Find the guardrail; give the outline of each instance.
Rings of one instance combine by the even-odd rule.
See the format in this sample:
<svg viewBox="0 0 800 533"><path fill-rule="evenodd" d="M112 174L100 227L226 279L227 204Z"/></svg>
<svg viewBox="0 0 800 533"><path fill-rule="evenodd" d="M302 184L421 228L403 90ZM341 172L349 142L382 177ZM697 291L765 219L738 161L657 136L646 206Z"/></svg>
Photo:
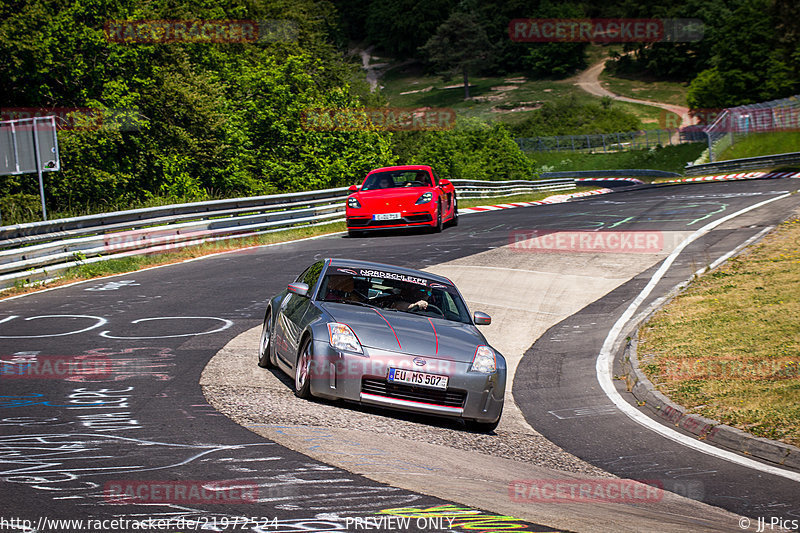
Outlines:
<svg viewBox="0 0 800 533"><path fill-rule="evenodd" d="M551 179L534 181L520 180L494 181L468 180L450 180L456 188L458 198L504 197L531 192L542 192L572 190L576 187L574 179Z"/></svg>
<svg viewBox="0 0 800 533"><path fill-rule="evenodd" d="M719 162L695 165L686 165L684 174L688 175L693 175L710 174L722 172L765 169L769 169L784 165L789 165L800 164L800 152L789 153L747 158L735 159Z"/></svg>
<svg viewBox="0 0 800 533"><path fill-rule="evenodd" d="M315 191L179 204L0 227L0 287L52 278L70 267L118 257L159 252L207 242L246 237L281 230L298 225L313 226L333 223L344 220L344 201L349 193L346 187ZM575 189L574 179L535 181L516 180L504 181L453 180L458 197L505 196L534 191L555 191Z"/></svg>
<svg viewBox="0 0 800 533"><path fill-rule="evenodd" d="M50 239L54 236L70 237L94 233L101 227L107 230L129 229L190 219L205 219L213 217L234 216L268 210L284 210L298 207L324 204L344 200L349 193L345 187L315 191L219 200L170 205L100 214L0 227L0 248L25 244Z"/></svg>

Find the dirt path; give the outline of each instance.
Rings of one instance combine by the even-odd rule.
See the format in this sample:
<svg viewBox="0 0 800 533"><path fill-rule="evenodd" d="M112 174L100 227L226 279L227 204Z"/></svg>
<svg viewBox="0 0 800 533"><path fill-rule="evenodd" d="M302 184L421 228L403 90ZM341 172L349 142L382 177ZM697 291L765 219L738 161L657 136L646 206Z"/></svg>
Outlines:
<svg viewBox="0 0 800 533"><path fill-rule="evenodd" d="M371 64L372 55L371 54L373 47L371 46L366 49L358 51L362 61L362 67L366 72L366 76L372 93L376 90L378 84L378 80L381 76L388 65L388 63L379 63Z"/></svg>
<svg viewBox="0 0 800 533"><path fill-rule="evenodd" d="M366 71L366 77L372 92L376 90L379 84L379 80L385 73L394 68L402 67L415 61L410 59L395 64L391 64L387 62L375 63L370 63L374 58L372 54L374 47L370 45L367 49L353 48L350 53L358 55L361 59L362 65L362 69Z"/></svg>
<svg viewBox="0 0 800 533"><path fill-rule="evenodd" d="M585 91L591 94L602 97L607 96L615 100L652 106L660 108L676 114L680 117L680 126L690 125L693 121L689 114L689 108L682 106L646 100L636 99L615 94L603 87L599 79L601 73L605 67L605 58L604 60L592 66L575 77L575 84ZM673 143L679 139L674 138ZM678 136L677 132L674 136Z"/></svg>

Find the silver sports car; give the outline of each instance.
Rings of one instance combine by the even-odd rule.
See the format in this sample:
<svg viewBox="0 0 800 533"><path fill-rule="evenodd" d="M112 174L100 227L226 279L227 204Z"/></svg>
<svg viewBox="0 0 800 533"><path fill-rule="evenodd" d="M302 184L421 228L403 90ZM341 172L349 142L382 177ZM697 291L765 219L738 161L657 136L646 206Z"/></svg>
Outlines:
<svg viewBox="0 0 800 533"><path fill-rule="evenodd" d="M491 323L488 315L478 312L471 316L458 290L447 278L415 270L382 264L342 259L325 259L312 264L285 290L269 300L259 345L259 366L267 368L278 368L294 378L296 395L302 398L316 397L339 399L416 412L462 418L472 430L490 431L496 428L502 414L506 379L506 363L502 355L490 346L475 326Z"/></svg>

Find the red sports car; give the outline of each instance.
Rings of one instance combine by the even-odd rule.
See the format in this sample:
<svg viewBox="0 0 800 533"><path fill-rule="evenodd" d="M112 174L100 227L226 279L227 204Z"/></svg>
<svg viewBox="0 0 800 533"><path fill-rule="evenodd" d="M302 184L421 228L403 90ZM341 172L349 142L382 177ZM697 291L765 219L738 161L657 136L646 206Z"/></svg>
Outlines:
<svg viewBox="0 0 800 533"><path fill-rule="evenodd" d="M346 219L349 235L357 235L364 231L404 227L427 226L437 232L441 231L446 222L456 226L458 219L457 201L454 187L450 181L439 178L430 166L420 165L409 165L375 169L368 173L361 187L354 185L350 187L352 194L347 198Z"/></svg>

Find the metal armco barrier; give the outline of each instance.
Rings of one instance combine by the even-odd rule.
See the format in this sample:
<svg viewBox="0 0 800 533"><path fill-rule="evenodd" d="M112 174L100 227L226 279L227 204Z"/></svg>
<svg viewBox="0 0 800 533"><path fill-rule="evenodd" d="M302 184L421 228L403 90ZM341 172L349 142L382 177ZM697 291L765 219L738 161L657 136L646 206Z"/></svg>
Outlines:
<svg viewBox="0 0 800 533"><path fill-rule="evenodd" d="M118 257L166 251L192 245L226 239L247 237L300 225L307 226L328 224L344 220L344 201L349 193L346 187L326 190L180 204L0 227L0 288L51 278L73 266ZM460 197L505 196L534 191L557 191L575 189L574 179L531 181L519 180L501 181L453 180Z"/></svg>
<svg viewBox="0 0 800 533"><path fill-rule="evenodd" d="M711 174L721 172L764 169L769 169L783 165L791 165L800 164L800 152L789 153L755 157L729 160L720 162L711 163L696 165L688 165L685 169L685 175L698 175Z"/></svg>
<svg viewBox="0 0 800 533"><path fill-rule="evenodd" d="M451 180L457 191L457 197L462 198L503 197L532 192L541 192L571 190L575 188L575 183L573 179L551 179L534 181L520 180L496 181L464 180Z"/></svg>

